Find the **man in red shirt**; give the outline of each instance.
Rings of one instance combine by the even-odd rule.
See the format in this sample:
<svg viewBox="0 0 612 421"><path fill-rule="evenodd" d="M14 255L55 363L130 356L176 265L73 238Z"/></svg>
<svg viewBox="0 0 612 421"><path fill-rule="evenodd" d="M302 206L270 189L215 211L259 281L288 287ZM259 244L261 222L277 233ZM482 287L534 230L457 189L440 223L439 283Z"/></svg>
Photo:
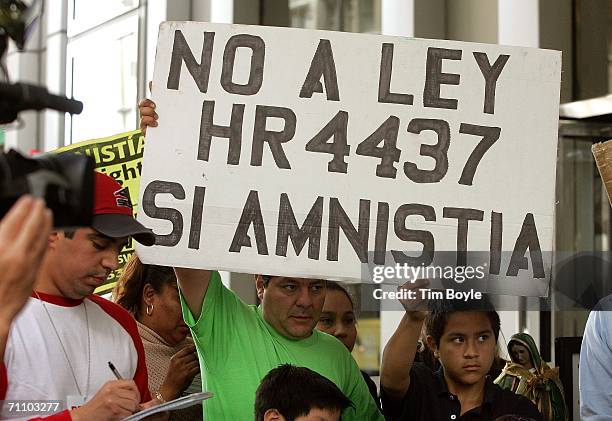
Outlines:
<svg viewBox="0 0 612 421"><path fill-rule="evenodd" d="M34 291L22 311L13 321L3 361L8 375L7 401L22 400L51 400L60 402L60 411L48 417L57 420L119 420L136 412L143 407L158 404L158 400L150 400L143 346L133 318L119 306L93 294L95 289L105 283L109 273L118 267L118 255L130 237L147 246L155 242L155 235L135 220L128 190L107 175L96 172L95 183L94 216L92 226L73 230L56 230L45 236L46 252L35 282ZM108 367L108 361L112 361L123 378L118 380Z"/></svg>

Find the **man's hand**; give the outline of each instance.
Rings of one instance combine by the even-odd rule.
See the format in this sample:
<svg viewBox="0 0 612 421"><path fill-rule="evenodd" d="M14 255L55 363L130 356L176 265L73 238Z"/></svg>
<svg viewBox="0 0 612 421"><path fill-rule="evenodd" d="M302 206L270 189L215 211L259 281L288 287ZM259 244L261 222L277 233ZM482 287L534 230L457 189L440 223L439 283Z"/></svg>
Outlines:
<svg viewBox="0 0 612 421"><path fill-rule="evenodd" d="M0 267L3 271L0 275L0 329L7 332L11 321L21 309L31 294L34 283L47 248L47 244L52 224L52 215L42 200L33 198L29 196L22 196L12 207L0 222ZM2 355L4 347L1 348L0 355Z"/></svg>
<svg viewBox="0 0 612 421"><path fill-rule="evenodd" d="M146 133L147 127L157 127L158 114L155 111L155 104L152 100L148 99L143 99L138 104L140 115L140 129L144 136Z"/></svg>
<svg viewBox="0 0 612 421"><path fill-rule="evenodd" d="M413 284L410 280L398 288L398 291L405 291L408 295L408 291L413 291L411 294L416 298L410 299L408 298L398 299L406 311L408 317L415 322L422 322L427 315L428 299L422 298L421 289L426 289L430 283L428 279L417 279Z"/></svg>
<svg viewBox="0 0 612 421"><path fill-rule="evenodd" d="M69 412L73 421L118 421L140 410L140 394L134 380L115 380L105 383L103 386L88 403Z"/></svg>
<svg viewBox="0 0 612 421"><path fill-rule="evenodd" d="M178 398L183 391L190 385L194 378L199 372L199 364L195 346L191 344L184 347L170 358L170 365L164 381L160 389L161 394L165 400L170 400Z"/></svg>

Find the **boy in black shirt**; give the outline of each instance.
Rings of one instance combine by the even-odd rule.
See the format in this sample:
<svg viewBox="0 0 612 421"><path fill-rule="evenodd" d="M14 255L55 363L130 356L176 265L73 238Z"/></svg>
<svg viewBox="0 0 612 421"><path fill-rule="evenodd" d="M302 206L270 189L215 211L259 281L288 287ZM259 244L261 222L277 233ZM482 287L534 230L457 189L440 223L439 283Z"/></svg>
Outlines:
<svg viewBox="0 0 612 421"><path fill-rule="evenodd" d="M506 414L519 415L541 421L542 417L533 403L523 397L501 389L487 376L495 356L500 324L499 316L490 303L485 298L469 302L442 300L429 302L430 314L422 310L427 304L424 299L400 300L407 311L384 350L381 373L381 398L384 412L388 420L491 420ZM423 322L427 316L427 343L441 363L441 368L435 373L422 364L413 362ZM421 296L420 290L427 287L429 281L419 280L414 283L407 283L402 288L406 290L415 290L417 298Z"/></svg>

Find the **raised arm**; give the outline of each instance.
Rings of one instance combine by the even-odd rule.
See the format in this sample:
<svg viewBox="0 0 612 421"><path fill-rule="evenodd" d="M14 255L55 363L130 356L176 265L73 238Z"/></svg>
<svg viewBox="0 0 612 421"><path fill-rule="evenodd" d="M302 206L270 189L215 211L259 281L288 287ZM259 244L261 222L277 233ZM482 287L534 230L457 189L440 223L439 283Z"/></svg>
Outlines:
<svg viewBox="0 0 612 421"><path fill-rule="evenodd" d="M179 287L188 306L195 320L197 320L200 316L202 306L211 278L211 271L198 269L178 268L174 268L177 278Z"/></svg>
<svg viewBox="0 0 612 421"><path fill-rule="evenodd" d="M386 394L395 399L401 399L406 393L410 385L410 373L417 347L417 343L421 333L423 322L427 312L422 310L427 303L420 299L420 288L425 288L430 283L426 280L417 280L414 284L406 283L399 290L415 291L416 298L411 300L400 300L406 311L396 330L389 340L384 350L382 359L380 380Z"/></svg>

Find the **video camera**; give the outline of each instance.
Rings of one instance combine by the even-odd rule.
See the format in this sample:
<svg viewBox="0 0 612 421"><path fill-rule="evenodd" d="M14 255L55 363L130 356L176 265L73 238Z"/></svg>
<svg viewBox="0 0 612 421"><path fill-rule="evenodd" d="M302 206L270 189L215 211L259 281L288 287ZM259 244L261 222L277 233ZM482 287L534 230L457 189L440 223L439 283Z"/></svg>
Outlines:
<svg viewBox="0 0 612 421"><path fill-rule="evenodd" d="M28 158L11 149L8 153L0 153L0 218L4 215L21 195L28 194L44 199L48 208L53 211L55 227L74 227L91 225L93 205L94 164L92 159L84 155L69 154L47 155L36 158ZM67 97L49 94L46 88L29 84L0 82L0 124L10 123L16 119L21 111L51 109L78 115L84 106L81 102ZM26 39L42 16L45 3L41 0L31 0L30 5L21 0L0 0L0 61L4 56L10 38L14 41L19 50L23 50ZM5 70L5 79L9 78Z"/></svg>
<svg viewBox="0 0 612 421"><path fill-rule="evenodd" d="M0 216L4 215L21 195L28 194L44 199L47 207L53 211L54 227L74 227L91 225L92 219L93 199L94 165L93 160L84 155L70 154L44 155L37 158L27 158L13 150L0 155Z"/></svg>

